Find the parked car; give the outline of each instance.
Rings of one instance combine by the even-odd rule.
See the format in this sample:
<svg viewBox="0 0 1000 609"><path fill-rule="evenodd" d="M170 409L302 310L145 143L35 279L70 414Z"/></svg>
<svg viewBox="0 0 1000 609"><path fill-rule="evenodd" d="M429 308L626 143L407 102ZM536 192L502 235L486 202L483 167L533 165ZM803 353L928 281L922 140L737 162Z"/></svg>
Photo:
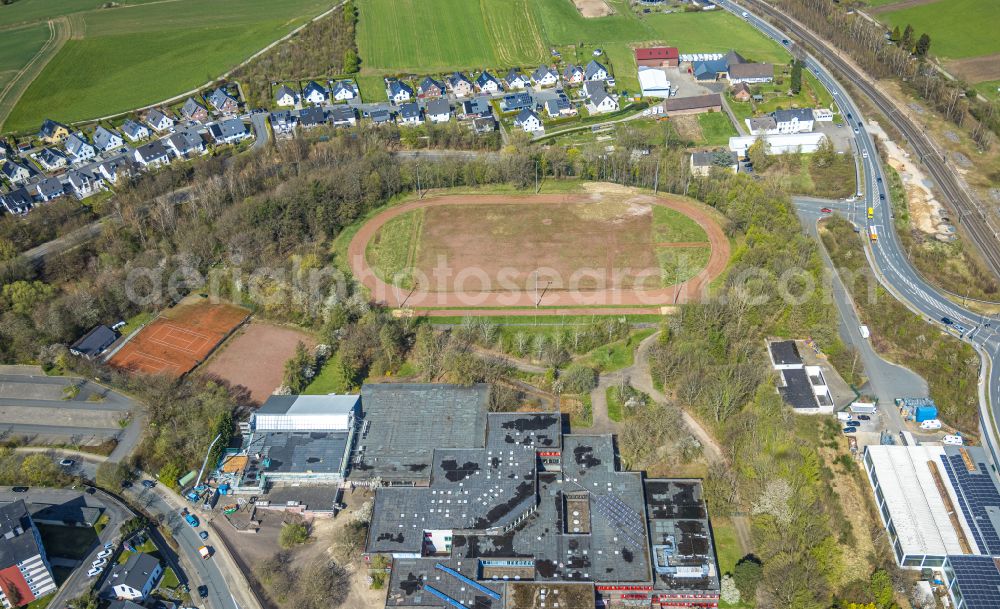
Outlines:
<svg viewBox="0 0 1000 609"><path fill-rule="evenodd" d="M71 467L75 464L75 460L71 459L64 459L59 462L60 466L67 467Z"/></svg>
<svg viewBox="0 0 1000 609"><path fill-rule="evenodd" d="M102 572L102 569L95 568L91 568L87 573L88 577L94 577L98 575Z"/></svg>
<svg viewBox="0 0 1000 609"><path fill-rule="evenodd" d="M863 414L858 416L858 419L864 421L870 421L871 419L872 418L868 415Z"/></svg>
<svg viewBox="0 0 1000 609"><path fill-rule="evenodd" d="M107 542L109 543L105 543L103 547L104 547L105 550L109 550L113 548L114 547L114 543L112 542Z"/></svg>
<svg viewBox="0 0 1000 609"><path fill-rule="evenodd" d="M207 586L203 585L199 585L197 590L200 597L201 598L207 598L208 594L208 590Z"/></svg>
<svg viewBox="0 0 1000 609"><path fill-rule="evenodd" d="M828 214L832 213L833 210L832 209L828 207L821 208L821 213Z"/></svg>
<svg viewBox="0 0 1000 609"><path fill-rule="evenodd" d="M208 534L207 531L201 531L200 533L199 531L199 536L202 540L206 540L208 538Z"/></svg>
<svg viewBox="0 0 1000 609"><path fill-rule="evenodd" d="M103 558L102 558L92 562L92 566L95 568L102 569L107 564L107 560Z"/></svg>
<svg viewBox="0 0 1000 609"><path fill-rule="evenodd" d="M854 427L848 426L850 427L846 427L842 430L844 434L851 434L856 432L857 431L856 427Z"/></svg>
<svg viewBox="0 0 1000 609"><path fill-rule="evenodd" d="M97 554L97 558L99 559L103 559L108 557L112 555L113 554L113 550L109 549L105 549L103 550Z"/></svg>
<svg viewBox="0 0 1000 609"><path fill-rule="evenodd" d="M28 491L30 487L22 486L16 486L11 488L12 492L17 493L23 493Z"/></svg>
<svg viewBox="0 0 1000 609"><path fill-rule="evenodd" d="M954 323L950 318L946 317L941 317L941 322L945 325L951 325Z"/></svg>
<svg viewBox="0 0 1000 609"><path fill-rule="evenodd" d="M155 482L151 480L143 480L141 484L145 488L150 489L154 487L155 486Z"/></svg>
<svg viewBox="0 0 1000 609"><path fill-rule="evenodd" d="M860 426L861 424L859 421L855 420L850 420L846 422L846 426L855 428Z"/></svg>

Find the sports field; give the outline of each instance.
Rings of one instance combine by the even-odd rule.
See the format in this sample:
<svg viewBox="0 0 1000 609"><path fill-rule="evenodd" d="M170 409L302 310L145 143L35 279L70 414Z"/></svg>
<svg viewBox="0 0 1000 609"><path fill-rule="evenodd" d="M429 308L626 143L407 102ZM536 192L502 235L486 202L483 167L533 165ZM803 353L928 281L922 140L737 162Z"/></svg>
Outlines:
<svg viewBox="0 0 1000 609"><path fill-rule="evenodd" d="M374 0L359 0L358 44L365 72L371 74L403 72L424 73L454 69L529 67L550 59L549 49L571 45L600 46L608 51L615 71L631 81L635 79L630 44L662 42L681 47L684 52L718 52L736 49L749 58L765 61L785 61L788 57L784 49L756 32L742 20L724 11L648 15L640 17L623 2L611 1L617 14L596 18L584 18L571 0Z"/></svg>
<svg viewBox="0 0 1000 609"><path fill-rule="evenodd" d="M168 98L198 86L232 68L253 53L333 5L333 0L283 0L277 3L264 0L172 0L165 2L131 2L119 7L103 9L99 0L21 0L0 10L0 40L8 36L3 24L26 23L41 27L49 19L68 17L72 36L25 91L3 125L4 130L34 130L45 116L72 121L113 114ZM0 42L0 67L17 61L15 55ZM18 52L23 61L27 52Z"/></svg>
<svg viewBox="0 0 1000 609"><path fill-rule="evenodd" d="M624 305L635 304L671 304L676 292L686 299L723 271L729 258L729 244L710 211L695 202L679 197L654 197L619 188L604 188L585 194L518 196L491 195L445 196L408 202L385 211L367 222L352 239L347 255L352 269L378 300L397 306L419 307Z"/></svg>
<svg viewBox="0 0 1000 609"><path fill-rule="evenodd" d="M249 312L246 308L225 304L213 304L205 301L182 304L164 312L124 345L109 361L110 365L132 372L146 374L161 374L176 377L186 374L201 362L235 329L247 319Z"/></svg>
<svg viewBox="0 0 1000 609"><path fill-rule="evenodd" d="M888 24L890 28L898 25L902 29L908 24L912 25L917 36L926 32L931 38L931 54L943 59L959 59L1000 53L1000 38L997 34L996 24L1000 18L1000 2L977 0L938 0L928 3L915 3L907 8L892 10L892 4L881 7L885 12L878 13L878 18Z"/></svg>

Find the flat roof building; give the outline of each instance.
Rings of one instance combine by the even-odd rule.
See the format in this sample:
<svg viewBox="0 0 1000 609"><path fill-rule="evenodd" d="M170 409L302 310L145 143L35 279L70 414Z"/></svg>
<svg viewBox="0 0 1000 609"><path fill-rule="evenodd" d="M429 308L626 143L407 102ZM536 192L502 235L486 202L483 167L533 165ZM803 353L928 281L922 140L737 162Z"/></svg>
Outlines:
<svg viewBox="0 0 1000 609"><path fill-rule="evenodd" d="M31 517L24 501L20 500L0 506L0 602L4 608L26 605L56 589L51 566L47 558L40 534Z"/></svg>
<svg viewBox="0 0 1000 609"><path fill-rule="evenodd" d="M772 367L778 373L779 381L777 390L785 402L792 407L797 414L833 414L834 403L825 377L819 365L805 365L794 340L783 341L768 341L768 352Z"/></svg>

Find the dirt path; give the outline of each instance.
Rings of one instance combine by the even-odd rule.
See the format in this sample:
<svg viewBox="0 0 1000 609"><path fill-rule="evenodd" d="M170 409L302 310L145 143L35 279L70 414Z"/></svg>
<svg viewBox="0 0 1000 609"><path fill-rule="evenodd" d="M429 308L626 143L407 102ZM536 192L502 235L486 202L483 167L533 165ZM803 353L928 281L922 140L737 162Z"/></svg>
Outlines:
<svg viewBox="0 0 1000 609"><path fill-rule="evenodd" d="M31 60L10 80L0 93L0 129L9 115L31 83L37 78L48 62L52 60L70 38L73 32L70 21L66 16L47 21L50 29L50 37Z"/></svg>
<svg viewBox="0 0 1000 609"><path fill-rule="evenodd" d="M367 244L386 222L413 210L445 205L502 204L553 205L601 200L605 193L594 192L588 194L542 195L448 195L410 201L384 211L364 224L350 242L348 249L348 263L356 279L368 288L373 299L392 307L406 306L448 308L489 307L597 307L611 305L622 307L644 305L650 308L698 300L707 289L710 282L725 270L730 256L730 245L723 231L708 211L685 199L660 197L635 193L630 196L646 204L664 206L689 216L705 230L711 250L707 264L696 276L685 282L669 287L649 290L612 288L588 290L544 290L540 293L530 290L431 292L424 287L410 290L391 285L380 279L371 267L365 255ZM528 315L559 314L558 309L539 309L524 312Z"/></svg>

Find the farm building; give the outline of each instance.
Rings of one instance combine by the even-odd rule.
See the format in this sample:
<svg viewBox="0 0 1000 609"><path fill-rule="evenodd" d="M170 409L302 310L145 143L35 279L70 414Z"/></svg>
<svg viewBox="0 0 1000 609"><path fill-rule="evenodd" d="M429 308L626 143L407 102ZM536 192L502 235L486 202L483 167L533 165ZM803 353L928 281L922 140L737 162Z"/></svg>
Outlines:
<svg viewBox="0 0 1000 609"><path fill-rule="evenodd" d="M731 137L729 141L729 148L741 156L745 156L747 150L759 139L763 139L768 154L807 153L815 152L827 137L821 133L798 133L796 134L785 134Z"/></svg>
<svg viewBox="0 0 1000 609"><path fill-rule="evenodd" d="M639 48L635 50L635 56L636 62L639 67L677 67L679 64L679 50L675 47L652 47L648 48Z"/></svg>
<svg viewBox="0 0 1000 609"><path fill-rule="evenodd" d="M646 67L640 67L638 70L638 77L643 97L651 97L666 98L670 96L670 82L667 78L665 72L659 69Z"/></svg>
<svg viewBox="0 0 1000 609"><path fill-rule="evenodd" d="M739 63L729 66L728 73L729 79L732 84L745 83L753 84L771 82L774 77L774 68L772 64L764 63Z"/></svg>
<svg viewBox="0 0 1000 609"><path fill-rule="evenodd" d="M924 567L941 568L948 556L965 555L1000 556L1000 487L982 447L870 445L864 451L864 466L897 562L901 567L916 569Z"/></svg>
<svg viewBox="0 0 1000 609"><path fill-rule="evenodd" d="M666 100L663 105L665 113L669 115L676 115L695 114L705 112L716 112L721 111L722 105L721 96L716 93L703 95L671 98Z"/></svg>

